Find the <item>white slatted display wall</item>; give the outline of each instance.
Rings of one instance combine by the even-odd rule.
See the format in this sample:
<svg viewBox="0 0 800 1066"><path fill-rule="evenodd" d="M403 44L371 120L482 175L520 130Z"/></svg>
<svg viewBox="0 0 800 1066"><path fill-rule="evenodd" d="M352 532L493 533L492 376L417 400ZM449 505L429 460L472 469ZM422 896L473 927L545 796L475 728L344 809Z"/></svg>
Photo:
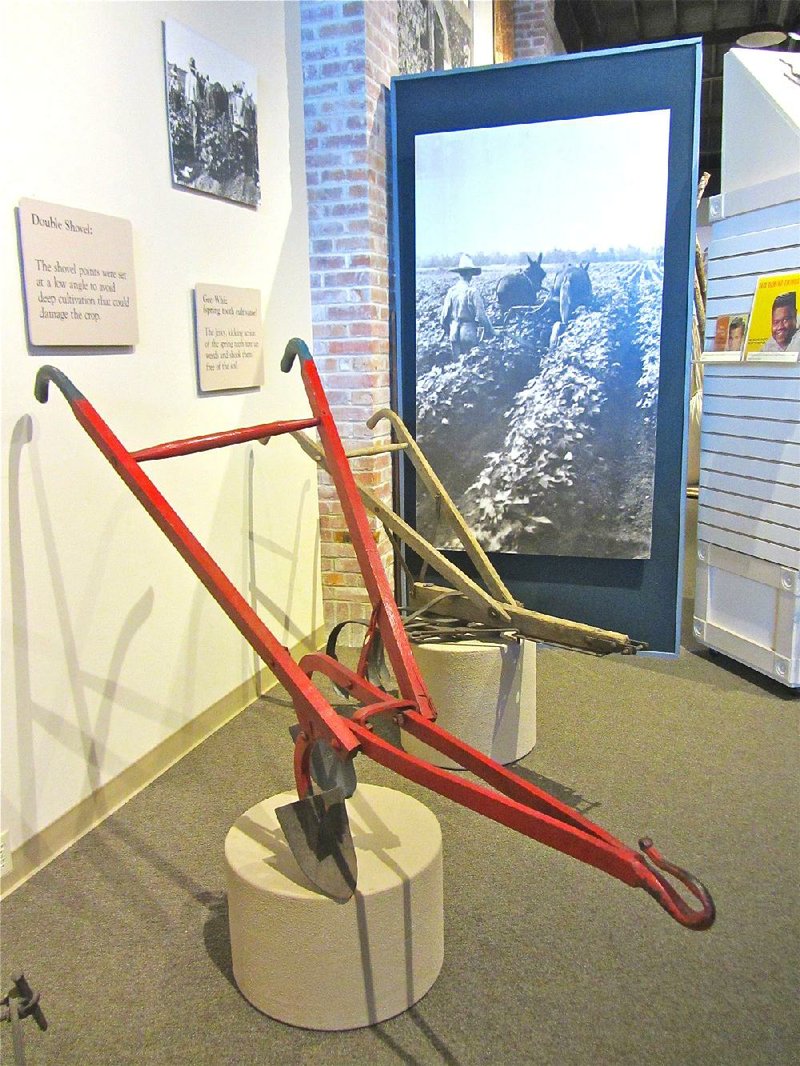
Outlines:
<svg viewBox="0 0 800 1066"><path fill-rule="evenodd" d="M800 364L706 363L704 367L698 510L698 554L694 631L700 641L793 687L800 686ZM757 281L762 274L800 271L800 197L766 207L757 201L747 206L747 191L725 198L725 208L738 212L714 222L709 251L706 348L712 350L716 317L750 312Z"/></svg>
<svg viewBox="0 0 800 1066"><path fill-rule="evenodd" d="M734 215L714 223L707 270L708 281L705 348L710 351L713 347L715 321L721 315L749 314L758 277L763 274L796 271L800 268L800 199L793 199L786 202Z"/></svg>
<svg viewBox="0 0 800 1066"><path fill-rule="evenodd" d="M800 365L732 364L709 364L705 367L698 512L698 540L721 545L777 564L800 569Z"/></svg>

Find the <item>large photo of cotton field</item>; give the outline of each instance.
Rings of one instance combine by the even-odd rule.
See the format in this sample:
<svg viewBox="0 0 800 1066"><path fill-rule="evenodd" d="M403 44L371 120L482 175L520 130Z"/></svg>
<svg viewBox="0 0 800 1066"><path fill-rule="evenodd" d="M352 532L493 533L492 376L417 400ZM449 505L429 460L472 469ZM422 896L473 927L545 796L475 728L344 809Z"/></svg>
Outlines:
<svg viewBox="0 0 800 1066"><path fill-rule="evenodd" d="M486 550L506 553L628 559L649 559L651 549L666 216L669 110L654 111L419 135L415 139L416 325L416 435L422 449ZM439 547L457 547L452 531L438 520L435 503L418 491L416 526Z"/></svg>

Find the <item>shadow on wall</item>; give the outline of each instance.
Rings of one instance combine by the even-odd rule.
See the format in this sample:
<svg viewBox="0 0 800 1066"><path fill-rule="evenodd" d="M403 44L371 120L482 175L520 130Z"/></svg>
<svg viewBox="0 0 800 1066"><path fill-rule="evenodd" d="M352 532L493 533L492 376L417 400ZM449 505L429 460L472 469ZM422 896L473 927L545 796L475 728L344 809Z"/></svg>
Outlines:
<svg viewBox="0 0 800 1066"><path fill-rule="evenodd" d="M248 457L248 469L246 510L248 517L248 554L250 603L255 612L260 607L265 608L271 616L279 620L281 630L276 635L283 644L292 638L291 643L297 643L308 636L292 619L298 571L303 521L311 490L310 482L306 481L301 488L292 549L288 549L274 540L255 533L255 456L252 448ZM290 572L288 582L288 596L284 606L274 600L260 587L258 579L256 551L257 547L272 555L290 562ZM254 651L255 672L263 665ZM280 473L279 468L266 473L275 479ZM299 574L301 582L305 575Z"/></svg>
<svg viewBox="0 0 800 1066"><path fill-rule="evenodd" d="M79 522L67 529L54 526L51 487L44 475L32 417L24 416L13 429L9 457L9 537L17 744L7 745L7 759L16 759L17 796L11 793L5 820L14 826L14 846L21 846L47 827L41 801L48 783L41 776L42 755L38 736L49 737L48 746L71 756L70 765L79 767L64 783L61 817L125 769L124 756L108 747L116 722L133 727L138 719L156 723L161 732L171 732L183 725L193 708L206 709L210 696L198 690L204 663L219 653L214 637L219 627L228 625L199 581L178 608L180 642L170 649L171 660L181 667L173 671L171 690L163 704L121 683L129 650L154 613L156 593L150 586L132 603L109 604L101 599L118 554L113 548L126 521L150 523L123 489L112 500L105 526L90 538L95 549L82 557L75 576L81 592L77 599L69 594L70 575L59 547L81 535ZM259 593L255 570L257 539L253 527L253 483L249 469L244 478L251 518L242 541L242 574L253 594L283 623L284 637L305 638L292 621L304 515L313 502L309 478L300 487L291 548L261 538L268 562L278 554L290 562L288 601L284 607ZM99 629L104 644L110 644L108 663L91 672L83 663L92 658L87 633ZM49 657L54 667L44 675L43 690L50 694L62 679L59 694L37 702L35 681L38 665ZM29 575L36 571L47 589L47 602L32 613ZM239 643L240 679L251 676L249 646ZM144 561L134 559L132 567L141 567L139 586L146 574ZM216 615L210 625L203 624L206 610ZM23 514L22 499L34 500ZM231 648L236 650L235 631L231 629ZM170 556L177 568L183 567L178 557ZM161 596L160 610L170 606ZM103 619L95 618L101 603ZM137 595L133 581L130 596Z"/></svg>
<svg viewBox="0 0 800 1066"><path fill-rule="evenodd" d="M119 686L123 665L134 638L153 611L154 593L149 587L127 611L119 625L107 670L99 676L82 668L80 658L80 634L83 628L70 608L37 447L34 443L33 422L28 414L18 421L12 433L9 457L8 529L17 739L16 752L19 789L15 846L25 842L42 829L38 808L39 789L35 743L36 728L52 737L74 754L82 755L86 769L86 791L76 782L75 804L104 783L104 766L113 707L122 705L138 714L163 722L165 711L141 694ZM34 698L29 592L26 575L31 565L40 570L44 561L53 593L55 625L45 631L59 638L68 684L68 699L75 711L74 721L68 720L62 708L47 706ZM28 458L45 559L26 560L21 502L22 460L24 453ZM106 559L104 553L95 557L94 572L87 576L84 587L98 589ZM112 526L122 518L122 509L112 518ZM89 693L100 695L94 708Z"/></svg>

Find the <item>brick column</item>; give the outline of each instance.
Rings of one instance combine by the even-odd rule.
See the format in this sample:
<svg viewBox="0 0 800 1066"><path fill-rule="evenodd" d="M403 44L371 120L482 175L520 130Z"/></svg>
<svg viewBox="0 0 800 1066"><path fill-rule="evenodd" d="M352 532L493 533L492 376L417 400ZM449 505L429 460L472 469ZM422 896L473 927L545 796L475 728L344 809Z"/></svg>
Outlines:
<svg viewBox="0 0 800 1066"><path fill-rule="evenodd" d="M513 4L514 38L514 58L521 59L560 54L564 53L565 49L555 24L554 11L554 0L517 0Z"/></svg>
<svg viewBox="0 0 800 1066"><path fill-rule="evenodd" d="M364 424L370 415L389 404L389 284L386 130L386 88L398 65L396 5L392 0L335 2L301 1L301 21L313 332L312 348L338 427L347 448L389 439L385 424L374 433ZM326 624L369 616L369 603L331 479L320 474L321 563ZM357 479L391 505L391 463L388 456L360 458L352 462ZM385 565L391 570L391 548L383 535L378 538Z"/></svg>
<svg viewBox="0 0 800 1066"><path fill-rule="evenodd" d="M301 28L304 89L306 169L308 193L313 334L312 348L341 435L347 448L389 439L383 426L375 434L365 426L370 414L389 404L389 192L387 188L386 111L387 86L398 68L397 0L301 0ZM338 500L328 476L320 474L321 563L326 624L369 615L369 604ZM553 18L553 0L520 0L512 5L515 58L564 52ZM391 463L388 456L355 459L352 464L357 479L391 505ZM387 570L391 568L391 549L375 521L373 526Z"/></svg>

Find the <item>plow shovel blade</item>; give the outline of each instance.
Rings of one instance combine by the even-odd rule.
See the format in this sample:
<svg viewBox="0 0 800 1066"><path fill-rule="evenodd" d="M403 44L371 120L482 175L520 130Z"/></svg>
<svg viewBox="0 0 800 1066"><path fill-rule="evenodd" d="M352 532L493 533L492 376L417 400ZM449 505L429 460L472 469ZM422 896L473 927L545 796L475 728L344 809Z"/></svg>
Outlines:
<svg viewBox="0 0 800 1066"><path fill-rule="evenodd" d="M346 808L344 792L337 787L278 808L275 812L293 856L307 878L325 895L341 903L347 902L353 894L357 880L357 861Z"/></svg>
<svg viewBox="0 0 800 1066"><path fill-rule="evenodd" d="M313 781L323 793L336 789L340 790L345 798L352 797L357 786L357 779L352 759L345 761L338 758L331 746L322 740L312 744L310 756L310 771ZM294 725L289 729L292 740L296 742L301 732L300 725Z"/></svg>

